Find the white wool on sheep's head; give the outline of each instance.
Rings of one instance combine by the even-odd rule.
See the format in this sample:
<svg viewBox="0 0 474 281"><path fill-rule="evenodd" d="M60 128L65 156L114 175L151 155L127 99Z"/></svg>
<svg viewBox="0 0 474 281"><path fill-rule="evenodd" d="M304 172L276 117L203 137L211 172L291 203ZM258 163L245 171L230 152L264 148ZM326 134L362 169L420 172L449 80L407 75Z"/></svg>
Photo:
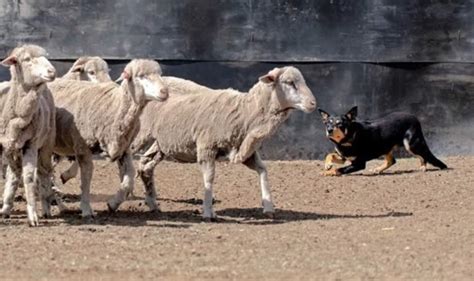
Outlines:
<svg viewBox="0 0 474 281"><path fill-rule="evenodd" d="M91 57L89 56L84 56L76 60L71 68L65 76L65 77L74 79L79 80L89 81L97 83L107 82L111 82L112 80L109 74L110 69L109 68L107 62L100 57L96 56ZM73 73L75 75L69 75Z"/></svg>
<svg viewBox="0 0 474 281"><path fill-rule="evenodd" d="M307 85L303 76L298 68L291 66L287 66L282 68L275 68L267 73L266 75L260 77L259 80L264 83L273 87L277 95L279 101L283 109L297 109L309 113L315 110L317 105L316 99Z"/></svg>
<svg viewBox="0 0 474 281"><path fill-rule="evenodd" d="M56 76L56 70L46 57L47 53L43 48L35 45L24 45L15 48L8 57L3 60L1 64L10 68L12 79L17 80L21 83L27 86L34 87L46 82L50 82L54 80Z"/></svg>
<svg viewBox="0 0 474 281"><path fill-rule="evenodd" d="M160 65L155 60L141 59L135 59L126 65L126 66L121 76L117 81L123 80L124 85L133 85L135 88L133 93L137 95L133 98L136 100L140 99L139 95L143 94L146 100L152 100L163 101L168 98L168 88L161 76L162 72Z"/></svg>

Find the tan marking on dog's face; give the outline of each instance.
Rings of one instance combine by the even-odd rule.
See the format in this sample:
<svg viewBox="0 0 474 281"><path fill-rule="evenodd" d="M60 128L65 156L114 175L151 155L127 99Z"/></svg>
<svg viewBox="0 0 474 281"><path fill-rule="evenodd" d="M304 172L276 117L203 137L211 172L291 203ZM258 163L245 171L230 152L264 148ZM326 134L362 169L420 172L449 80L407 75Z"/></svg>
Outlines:
<svg viewBox="0 0 474 281"><path fill-rule="evenodd" d="M330 138L336 142L336 143L340 143L341 140L345 138L345 133L339 128L334 128L334 129L330 135L329 134L329 138Z"/></svg>

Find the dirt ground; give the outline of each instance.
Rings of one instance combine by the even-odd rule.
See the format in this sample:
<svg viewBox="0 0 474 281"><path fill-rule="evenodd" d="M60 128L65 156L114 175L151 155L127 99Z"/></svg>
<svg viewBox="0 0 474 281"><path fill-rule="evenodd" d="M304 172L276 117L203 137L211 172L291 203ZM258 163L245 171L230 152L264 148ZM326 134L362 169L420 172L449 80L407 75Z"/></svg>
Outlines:
<svg viewBox="0 0 474 281"><path fill-rule="evenodd" d="M82 221L77 212L42 221L40 228L31 228L26 225L24 200L18 195L14 215L9 219L0 219L0 242L2 253L0 264L0 279L92 279L96 280L149 279L193 280L205 279L270 280L336 280L340 279L413 280L474 280L474 197L473 178L474 157L452 157L443 159L452 169L446 171L430 170L425 173L418 171L418 161L414 159L402 159L384 175L374 176L367 170L362 173L334 178L320 176L322 161L284 161L267 162L277 212L274 220L265 218L260 207L260 192L256 174L241 165L218 164L215 186L215 208L220 218L218 223L202 223L200 216L200 205L203 192L201 176L196 165L164 162L156 169L156 178L159 182L159 196L162 213L149 213L143 203L142 185L137 182L135 192L136 198L128 201L114 215L106 212L105 200L113 194L118 186L116 166L104 161L96 161L92 192L96 217L93 222ZM78 180L73 180L64 187L69 208L78 210ZM374 161L368 166L372 168L381 162Z"/></svg>

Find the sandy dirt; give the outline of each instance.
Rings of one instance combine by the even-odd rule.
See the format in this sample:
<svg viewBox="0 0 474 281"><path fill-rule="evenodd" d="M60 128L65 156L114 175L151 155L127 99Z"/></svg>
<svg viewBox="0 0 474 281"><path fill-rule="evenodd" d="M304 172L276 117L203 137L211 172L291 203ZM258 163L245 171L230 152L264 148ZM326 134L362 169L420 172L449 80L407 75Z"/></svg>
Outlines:
<svg viewBox="0 0 474 281"><path fill-rule="evenodd" d="M335 178L320 176L322 161L301 161L267 162L277 211L275 220L265 218L260 207L260 192L256 174L241 165L218 164L215 186L215 208L220 220L216 223L202 223L200 216L203 190L201 175L196 165L164 162L156 169L162 213L149 213L143 203L142 185L137 182L135 192L136 198L125 202L117 213L109 214L106 210L105 200L115 193L118 186L116 165L103 161L96 161L93 183L93 207L97 213L95 220L88 223L82 220L77 212L41 221L40 227L31 228L26 225L25 203L21 195L17 196L14 215L9 219L0 219L0 232L2 256L0 260L0 275L2 280L15 278L26 279L112 280L137 279L198 280L202 279L271 280L344 280L348 279L403 280L474 280L474 157L452 157L443 159L452 169L446 171L430 170L425 173L418 171L418 161L414 159L402 159L384 175L374 176L367 170L362 173ZM78 180L73 180L63 187L69 207L78 211ZM368 165L371 169L382 162L373 161Z"/></svg>

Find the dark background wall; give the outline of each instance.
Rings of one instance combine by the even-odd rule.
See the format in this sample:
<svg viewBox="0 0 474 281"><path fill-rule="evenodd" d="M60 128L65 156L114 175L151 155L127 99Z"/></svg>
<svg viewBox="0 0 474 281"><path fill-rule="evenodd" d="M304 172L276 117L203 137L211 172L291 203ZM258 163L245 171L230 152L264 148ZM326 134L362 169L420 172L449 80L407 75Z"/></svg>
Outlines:
<svg viewBox="0 0 474 281"><path fill-rule="evenodd" d="M359 105L361 118L373 118L397 110L409 111L419 116L430 144L435 152L446 155L474 152L473 104L474 96L474 1L433 0L429 1L401 0L244 0L155 0L81 0L0 0L0 57L5 57L12 48L21 43L35 43L45 47L60 73L64 73L76 58L83 55L98 55L108 59L112 69L112 76L117 77L128 60L137 57L153 58L161 62L165 74L186 78L211 87L247 90L256 82L258 77L274 67L291 64L301 69L322 108L335 113L342 113L354 105ZM318 113L306 114L295 112L288 122L263 147L265 158L281 159L302 158L320 158L332 147L325 137ZM8 80L7 69L0 69L0 80Z"/></svg>

